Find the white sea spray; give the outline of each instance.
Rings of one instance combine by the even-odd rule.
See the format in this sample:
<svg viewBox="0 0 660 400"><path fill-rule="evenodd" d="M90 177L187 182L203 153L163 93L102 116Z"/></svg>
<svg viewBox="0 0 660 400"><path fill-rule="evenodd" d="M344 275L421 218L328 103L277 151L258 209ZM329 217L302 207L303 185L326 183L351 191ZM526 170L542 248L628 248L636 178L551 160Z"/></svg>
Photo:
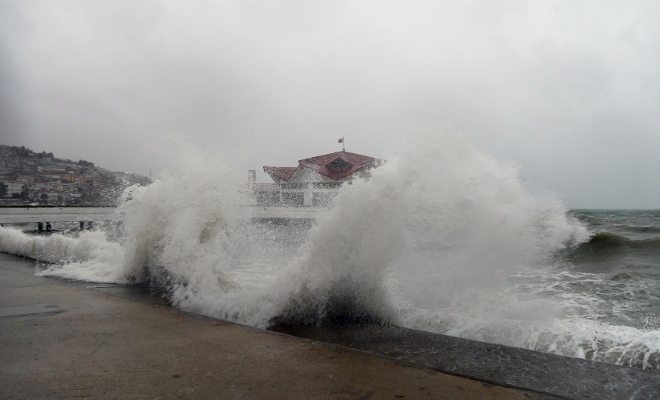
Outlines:
<svg viewBox="0 0 660 400"><path fill-rule="evenodd" d="M596 308L596 300L549 293L545 288L532 290L515 277L538 274L546 279L556 272L552 255L589 238L585 228L568 216L559 200L531 196L519 179L516 168L504 164L479 151L459 134L425 135L375 171L368 181L357 180L343 187L331 208L320 213L312 229L252 224L240 189L226 168L201 162L162 177L147 188L132 188L117 212L116 230L85 232L74 238L61 235L29 236L15 230L0 228L0 251L26 256L53 264L38 274L81 280L118 283L145 282L164 291L177 308L260 327L276 323L314 323L327 318L368 319L458 336L621 364L643 363L643 367L658 368L659 331L599 323L589 311ZM581 306L586 312L576 315Z"/></svg>

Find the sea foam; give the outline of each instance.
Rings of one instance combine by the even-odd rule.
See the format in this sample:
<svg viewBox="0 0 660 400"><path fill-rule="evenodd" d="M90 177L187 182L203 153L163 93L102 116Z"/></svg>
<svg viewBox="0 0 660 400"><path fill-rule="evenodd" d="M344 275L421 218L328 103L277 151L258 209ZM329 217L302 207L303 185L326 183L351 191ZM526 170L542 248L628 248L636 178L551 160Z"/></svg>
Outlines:
<svg viewBox="0 0 660 400"><path fill-rule="evenodd" d="M320 212L313 228L272 226L251 223L245 205L249 201L224 167L215 169L202 162L165 176L145 188L130 188L118 211L113 231L84 232L75 238L55 234L47 237L29 236L15 230L0 228L0 251L21 255L51 263L40 275L103 282L145 282L165 293L176 308L261 327L282 323L311 323L353 320L386 323L568 355L624 363L641 358L644 368L660 347L657 333L606 325L587 318L568 315L573 300L523 290L512 278L528 271L552 271L555 253L588 240L589 232L569 216L559 200L531 196L520 181L515 167L501 163L475 148L467 139L457 134L426 135L410 144L410 148L373 171L371 179L343 186L332 207Z"/></svg>

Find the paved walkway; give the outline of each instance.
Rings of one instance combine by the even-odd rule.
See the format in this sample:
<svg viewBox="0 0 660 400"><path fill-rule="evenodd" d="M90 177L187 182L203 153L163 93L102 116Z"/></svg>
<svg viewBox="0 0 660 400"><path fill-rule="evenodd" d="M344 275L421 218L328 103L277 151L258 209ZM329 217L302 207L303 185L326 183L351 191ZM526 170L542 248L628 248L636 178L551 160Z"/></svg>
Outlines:
<svg viewBox="0 0 660 400"><path fill-rule="evenodd" d="M496 386L411 366L398 361L342 347L191 315L176 311L135 290L69 282L33 276L29 261L0 253L0 399L98 398L121 399L215 398L220 399L535 399L548 397L514 389Z"/></svg>

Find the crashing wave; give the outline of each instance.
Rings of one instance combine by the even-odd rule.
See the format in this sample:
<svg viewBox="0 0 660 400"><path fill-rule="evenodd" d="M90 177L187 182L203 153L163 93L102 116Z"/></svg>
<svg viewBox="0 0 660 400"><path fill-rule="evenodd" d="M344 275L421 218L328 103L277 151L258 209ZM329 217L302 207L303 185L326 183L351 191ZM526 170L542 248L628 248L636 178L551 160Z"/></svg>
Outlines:
<svg viewBox="0 0 660 400"><path fill-rule="evenodd" d="M0 250L53 263L39 274L81 280L124 283L144 282L162 290L176 308L261 327L277 324L313 324L321 321L387 323L562 354L611 361L607 354L621 353L616 362L641 359L645 367L652 364L658 348L652 333L626 331L626 335L616 333L618 327L600 324L590 348L586 327L591 320L566 314L575 300L532 293L509 279L530 267L542 270L555 262L552 256L568 248L578 252L607 240L622 241L618 238L595 236L590 241L587 230L568 215L559 200L533 198L520 182L515 168L502 164L478 150L459 135L428 136L372 173L371 179L343 186L331 207L309 228L254 225L238 218L241 201L238 189L224 168L210 168L205 164L164 177L145 188L133 188L129 199L118 208L120 232L85 232L76 238L54 235L43 238L0 227ZM644 347L629 344L645 336Z"/></svg>

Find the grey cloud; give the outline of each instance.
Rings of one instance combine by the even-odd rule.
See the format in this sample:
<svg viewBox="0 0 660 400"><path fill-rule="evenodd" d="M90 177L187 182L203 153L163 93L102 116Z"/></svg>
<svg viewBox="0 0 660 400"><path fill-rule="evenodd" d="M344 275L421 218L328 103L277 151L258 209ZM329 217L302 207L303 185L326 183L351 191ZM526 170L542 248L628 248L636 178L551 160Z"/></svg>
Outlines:
<svg viewBox="0 0 660 400"><path fill-rule="evenodd" d="M478 145L500 159L518 162L523 176L534 190L548 189L563 195L570 207L659 207L660 191L655 172L660 169L660 115L656 110L660 95L659 8L655 2L549 2L545 3L473 1L351 2L265 1L186 2L180 1L73 1L69 2L7 1L0 3L0 74L0 141L51 151L65 158L85 158L110 168L143 172L166 167L177 146L170 146L169 136L180 136L218 155L240 171L266 164L292 164L299 158L335 150L337 137L346 136L349 149L382 157L396 153L404 139L418 129L449 124L471 136Z"/></svg>

